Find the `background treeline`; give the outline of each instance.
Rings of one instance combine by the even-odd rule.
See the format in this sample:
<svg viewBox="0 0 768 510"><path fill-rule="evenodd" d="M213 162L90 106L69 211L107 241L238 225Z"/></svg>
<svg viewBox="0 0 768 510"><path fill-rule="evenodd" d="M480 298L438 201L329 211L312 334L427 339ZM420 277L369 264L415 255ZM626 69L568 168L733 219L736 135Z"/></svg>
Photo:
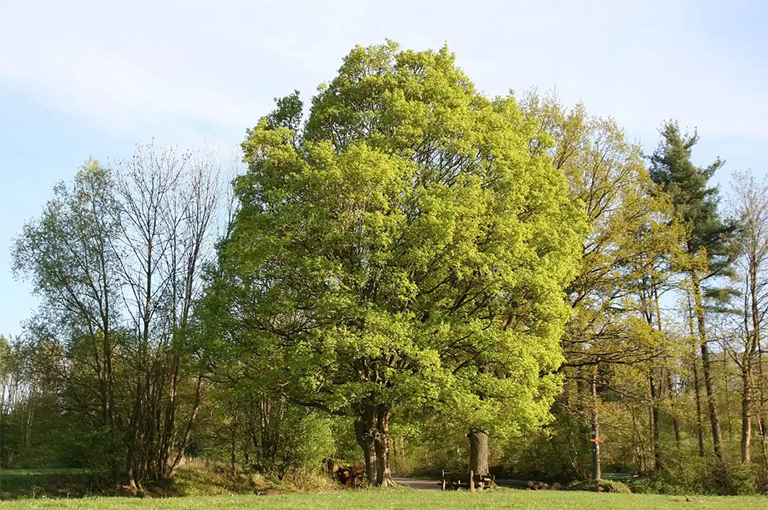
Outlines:
<svg viewBox="0 0 768 510"><path fill-rule="evenodd" d="M698 136L665 121L655 151L631 142L613 119L589 115L581 105L566 106L550 93L488 98L477 92L447 50L411 52L390 44L351 51L334 80L320 88L307 111L296 93L277 101L277 109L248 131L240 155L230 160L207 148L184 154L151 145L138 147L133 158L105 165L89 160L69 183L58 184L40 216L28 222L13 246L13 271L31 283L42 304L18 338L0 338L0 467L82 467L105 473L134 490L149 481L170 479L193 458L218 463L232 473L257 471L278 478L314 475L328 459L350 464L364 462L371 484L390 485L392 476L455 469L553 481L600 478L602 471L638 473L637 490L751 492L768 484L768 370L763 337L768 259L768 184L749 173L735 173L724 201L709 180L724 162L698 167L691 161Z"/></svg>

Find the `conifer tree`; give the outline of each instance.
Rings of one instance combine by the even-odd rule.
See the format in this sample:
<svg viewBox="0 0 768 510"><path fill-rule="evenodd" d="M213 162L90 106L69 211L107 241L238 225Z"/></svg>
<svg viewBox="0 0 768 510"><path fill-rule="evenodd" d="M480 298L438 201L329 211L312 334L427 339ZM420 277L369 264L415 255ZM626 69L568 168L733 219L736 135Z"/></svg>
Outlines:
<svg viewBox="0 0 768 510"><path fill-rule="evenodd" d="M718 212L719 193L717 187L709 186L709 181L716 171L725 163L719 158L707 167L698 167L691 161L692 149L699 140L697 132L692 135L682 134L677 122L666 122L660 131L662 138L658 147L650 159L651 163L650 172L651 177L671 199L678 217L686 228L684 247L686 254L682 262L682 269L688 274L698 332L704 380L715 455L721 463L725 461L721 428L713 385L712 363L707 334L706 320L703 299L702 282L713 277L728 275L732 261L730 244L734 226L721 218Z"/></svg>

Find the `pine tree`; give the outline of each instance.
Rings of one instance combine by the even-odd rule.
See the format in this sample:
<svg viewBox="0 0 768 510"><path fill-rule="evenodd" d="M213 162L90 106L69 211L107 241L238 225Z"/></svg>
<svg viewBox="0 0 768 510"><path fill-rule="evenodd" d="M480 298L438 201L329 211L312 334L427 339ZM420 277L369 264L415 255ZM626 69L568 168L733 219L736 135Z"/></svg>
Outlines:
<svg viewBox="0 0 768 510"><path fill-rule="evenodd" d="M724 161L718 158L707 167L698 167L691 162L692 149L699 140L698 134L682 134L677 122L666 122L660 131L662 140L651 158L650 176L672 200L676 214L687 230L684 240L684 247L687 255L684 259L682 267L689 277L690 289L694 304L694 313L697 322L703 372L715 455L720 462L724 462L724 456L722 434L713 386L712 363L708 342L704 308L702 302L702 282L710 278L727 275L732 261L730 242L734 229L733 225L722 220L718 212L719 193L717 188L708 185L710 179L718 169L723 166Z"/></svg>

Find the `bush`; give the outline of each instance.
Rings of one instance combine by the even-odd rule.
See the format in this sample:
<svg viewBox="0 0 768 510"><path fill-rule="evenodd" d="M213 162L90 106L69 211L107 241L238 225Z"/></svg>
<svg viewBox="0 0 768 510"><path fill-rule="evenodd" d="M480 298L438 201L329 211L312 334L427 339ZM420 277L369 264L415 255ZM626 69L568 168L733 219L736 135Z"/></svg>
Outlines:
<svg viewBox="0 0 768 510"><path fill-rule="evenodd" d="M739 495L750 495L755 493L758 487L758 475L756 466L739 464L722 466L713 459L698 459L698 462L690 462L674 469L669 469L651 476L634 480L629 483L633 492L642 493L652 493L672 495L681 495L693 493L700 494Z"/></svg>
<svg viewBox="0 0 768 510"><path fill-rule="evenodd" d="M567 486L567 490L575 490L596 492L600 492L623 493L628 494L632 492L628 486L622 482L609 480L588 480L584 481L577 481L573 482Z"/></svg>

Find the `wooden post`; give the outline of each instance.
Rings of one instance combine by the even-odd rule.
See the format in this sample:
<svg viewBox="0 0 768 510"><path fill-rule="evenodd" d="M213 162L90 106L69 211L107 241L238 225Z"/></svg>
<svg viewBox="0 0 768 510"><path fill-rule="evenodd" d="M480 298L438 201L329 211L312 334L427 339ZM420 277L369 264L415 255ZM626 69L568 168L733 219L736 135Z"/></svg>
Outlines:
<svg viewBox="0 0 768 510"><path fill-rule="evenodd" d="M469 483L470 490L471 492L475 492L475 488L474 473L472 470L470 470Z"/></svg>

